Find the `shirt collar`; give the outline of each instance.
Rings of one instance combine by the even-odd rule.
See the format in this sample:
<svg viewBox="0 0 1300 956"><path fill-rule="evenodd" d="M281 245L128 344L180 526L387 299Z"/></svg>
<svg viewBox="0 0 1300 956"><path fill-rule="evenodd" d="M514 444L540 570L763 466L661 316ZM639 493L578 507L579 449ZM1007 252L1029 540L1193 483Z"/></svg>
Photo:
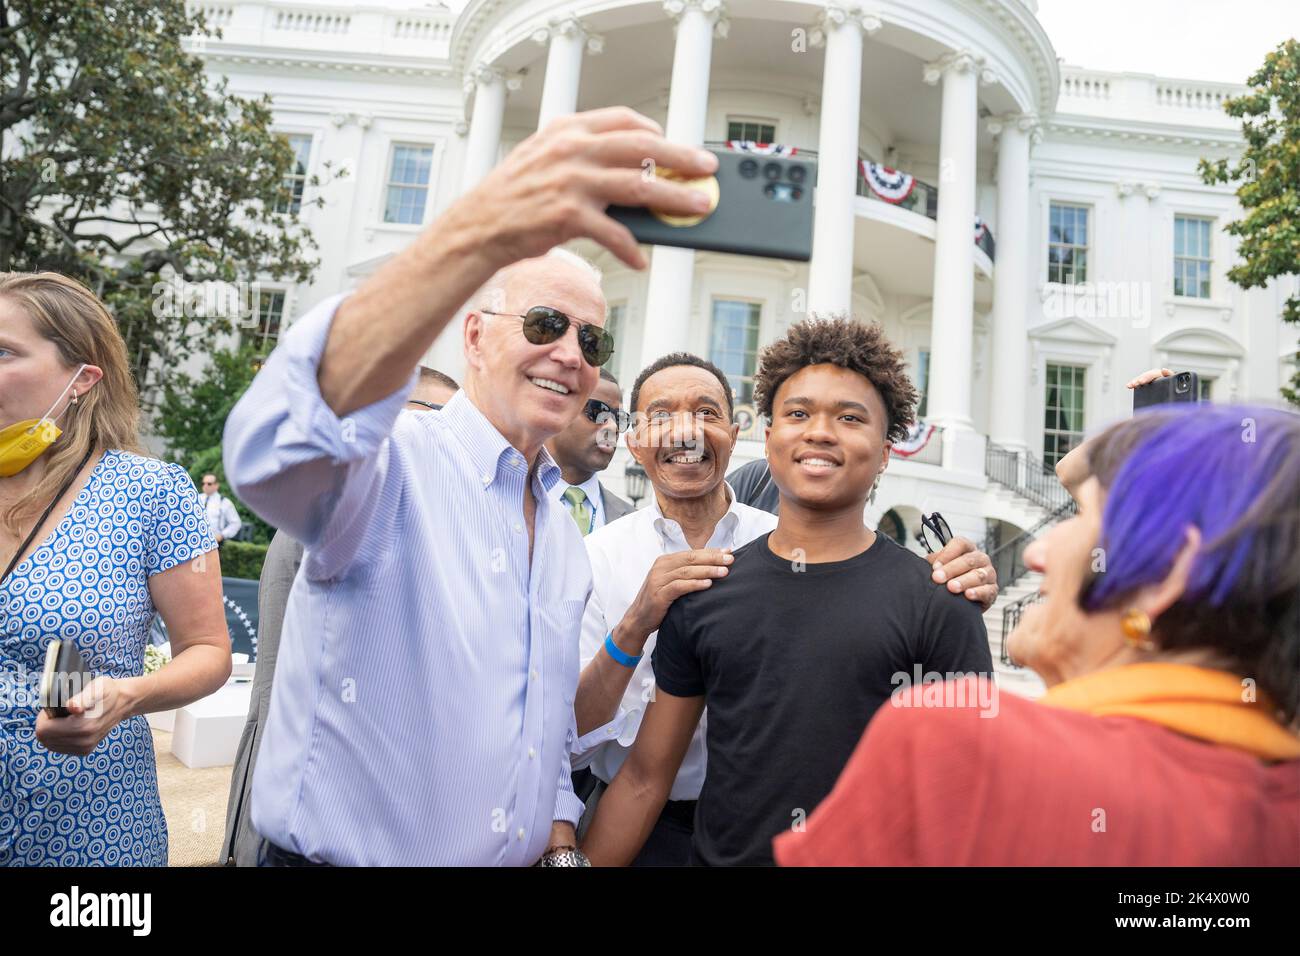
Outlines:
<svg viewBox="0 0 1300 956"><path fill-rule="evenodd" d="M603 515L602 487L599 481L599 473L593 473L587 480L576 486L582 489L591 505L595 515ZM562 474L554 489L554 497L562 500L563 493L571 486L564 480Z"/></svg>
<svg viewBox="0 0 1300 956"><path fill-rule="evenodd" d="M729 483L724 480L724 484L729 500L728 510L719 521L710 537L711 541L721 530L729 541L734 541L734 536L740 521L737 498ZM673 520L664 516L658 505L657 497L652 488L651 501L647 510L650 514L653 526L665 541L668 537L668 523Z"/></svg>
<svg viewBox="0 0 1300 956"><path fill-rule="evenodd" d="M474 404L462 389L456 392L437 415L439 423L446 425L461 443L482 486L486 488L496 481L502 470L519 474L527 474L527 463L522 454L510 444ZM560 478L560 469L544 446L539 451L537 474L545 490L549 491Z"/></svg>

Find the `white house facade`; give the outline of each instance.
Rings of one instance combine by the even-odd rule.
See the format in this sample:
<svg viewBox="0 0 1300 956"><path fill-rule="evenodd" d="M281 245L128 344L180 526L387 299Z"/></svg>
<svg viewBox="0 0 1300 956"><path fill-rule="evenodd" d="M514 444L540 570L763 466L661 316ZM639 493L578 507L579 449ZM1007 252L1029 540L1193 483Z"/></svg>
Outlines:
<svg viewBox="0 0 1300 956"><path fill-rule="evenodd" d="M1065 67L1035 16L1036 0L872 0L863 3L796 0L470 0L458 15L438 5L394 9L360 2L227 0L198 4L223 36L193 41L212 73L227 76L235 93L272 96L277 125L300 154L300 179L344 166L348 175L303 193L325 203L302 211L319 244L320 265L312 284L265 292L261 334L270 335L325 295L352 288L550 117L620 103L654 117L680 142L778 144L818 158L813 259L807 264L655 247L646 272L632 272L591 243L574 246L601 266L618 348L610 366L627 391L640 368L667 351L687 349L722 365L747 412L758 350L810 313L844 312L880 325L905 354L925 401L912 456L895 455L866 519L911 542L922 514L940 510L956 533L996 544L1049 519L1061 497L1040 474L1084 434L1131 411L1125 380L1156 364L1197 372L1213 401L1274 399L1293 367L1297 335L1278 320L1287 285L1242 292L1226 280L1236 244L1222 227L1242 214L1230 189L1201 183L1196 160L1236 154L1243 142L1221 104L1244 87ZM464 372L457 325L434 345L428 362L456 377ZM734 464L761 456L761 422L745 431ZM627 454L621 449L607 483L621 491ZM1033 587L1009 588L1003 604Z"/></svg>

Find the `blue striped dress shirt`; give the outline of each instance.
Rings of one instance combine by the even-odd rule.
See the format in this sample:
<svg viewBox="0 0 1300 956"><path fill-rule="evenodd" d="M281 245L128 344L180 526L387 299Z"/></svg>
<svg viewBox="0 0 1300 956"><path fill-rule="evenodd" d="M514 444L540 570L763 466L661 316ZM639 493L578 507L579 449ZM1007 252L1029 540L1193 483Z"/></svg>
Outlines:
<svg viewBox="0 0 1300 956"><path fill-rule="evenodd" d="M438 413L401 412L413 380L390 396L340 420L324 402L317 383L318 368L339 296L295 322L228 420L224 444L226 473L238 496L259 514L306 545L305 558L288 600L269 713L253 782L252 821L261 836L315 860L346 865L529 865L545 850L553 819L577 822L583 808L570 783L570 750L585 748L593 735L577 741L573 705L578 680L578 634L592 579L582 540L572 519L550 494L560 471L543 448L531 486L537 502L532 566L522 502L529 471L526 462L461 391Z"/></svg>

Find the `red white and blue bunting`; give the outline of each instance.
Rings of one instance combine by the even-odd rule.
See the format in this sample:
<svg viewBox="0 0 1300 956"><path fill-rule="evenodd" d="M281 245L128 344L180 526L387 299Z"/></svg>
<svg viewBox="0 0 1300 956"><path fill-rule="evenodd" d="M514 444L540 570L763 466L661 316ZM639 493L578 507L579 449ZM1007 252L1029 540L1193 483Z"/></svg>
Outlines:
<svg viewBox="0 0 1300 956"><path fill-rule="evenodd" d="M916 181L912 175L878 164L859 160L860 170L870 189L882 200L895 204L905 201L914 189Z"/></svg>
<svg viewBox="0 0 1300 956"><path fill-rule="evenodd" d="M928 444L936 431L936 427L923 421L917 421L909 429L907 436L901 442L895 442L892 447L891 454L909 458L921 452Z"/></svg>
<svg viewBox="0 0 1300 956"><path fill-rule="evenodd" d="M728 140L727 147L732 150L760 155L775 156L793 156L798 152L797 147L774 143L762 143L751 141Z"/></svg>
<svg viewBox="0 0 1300 956"><path fill-rule="evenodd" d="M988 232L986 223L977 215L975 218L974 240L977 245Z"/></svg>

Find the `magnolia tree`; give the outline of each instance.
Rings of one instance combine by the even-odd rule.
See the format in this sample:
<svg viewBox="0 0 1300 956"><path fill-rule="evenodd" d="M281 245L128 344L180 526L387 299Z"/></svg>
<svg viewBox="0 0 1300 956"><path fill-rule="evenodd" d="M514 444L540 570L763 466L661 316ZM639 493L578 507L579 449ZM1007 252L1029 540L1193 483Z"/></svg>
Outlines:
<svg viewBox="0 0 1300 956"><path fill-rule="evenodd" d="M0 271L55 270L79 278L104 298L119 322L147 409L151 411L180 364L199 349L204 351L258 306L250 284L260 279L306 282L314 268L312 238L298 220L299 203L290 195L293 150L273 129L269 98L245 99L228 93L225 79L213 79L193 51L213 35L200 12L188 12L183 0L0 0Z"/></svg>

